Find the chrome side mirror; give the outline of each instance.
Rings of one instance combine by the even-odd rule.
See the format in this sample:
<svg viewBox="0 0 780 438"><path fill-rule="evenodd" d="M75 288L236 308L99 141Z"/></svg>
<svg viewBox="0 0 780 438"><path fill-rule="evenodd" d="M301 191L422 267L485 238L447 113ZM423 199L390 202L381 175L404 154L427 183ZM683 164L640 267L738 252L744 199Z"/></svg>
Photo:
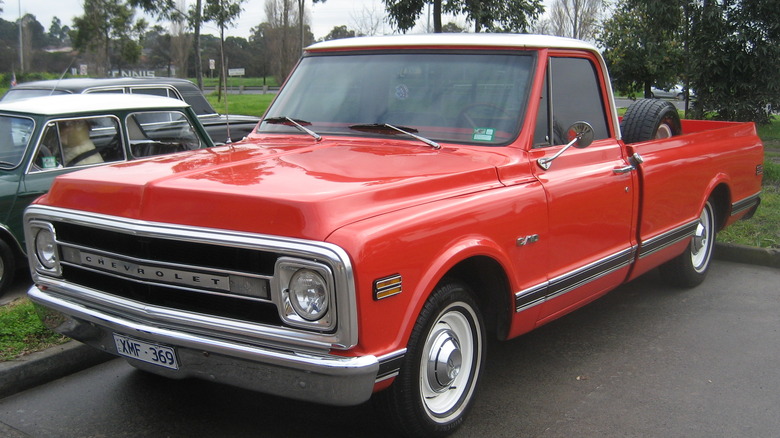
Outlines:
<svg viewBox="0 0 780 438"><path fill-rule="evenodd" d="M592 126L588 122L580 121L571 125L567 130L567 137L570 141L558 152L550 158L541 158L536 161L538 165L545 170L549 169L553 161L557 158L572 146L582 149L588 147L592 142L594 138L594 131Z"/></svg>

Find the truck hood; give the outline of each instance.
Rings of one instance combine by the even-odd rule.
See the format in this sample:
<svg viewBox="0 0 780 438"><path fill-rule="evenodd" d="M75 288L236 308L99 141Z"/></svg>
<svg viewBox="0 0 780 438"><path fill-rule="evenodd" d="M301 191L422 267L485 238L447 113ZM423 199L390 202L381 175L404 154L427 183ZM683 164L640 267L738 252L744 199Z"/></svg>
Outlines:
<svg viewBox="0 0 780 438"><path fill-rule="evenodd" d="M501 186L496 168L507 164L511 158L500 148L443 148L438 151L418 142L344 139L324 140L315 144L297 137L238 143L233 145L94 168L57 177L48 195L37 202L55 206L141 220L323 240L336 229L355 221L411 206Z"/></svg>

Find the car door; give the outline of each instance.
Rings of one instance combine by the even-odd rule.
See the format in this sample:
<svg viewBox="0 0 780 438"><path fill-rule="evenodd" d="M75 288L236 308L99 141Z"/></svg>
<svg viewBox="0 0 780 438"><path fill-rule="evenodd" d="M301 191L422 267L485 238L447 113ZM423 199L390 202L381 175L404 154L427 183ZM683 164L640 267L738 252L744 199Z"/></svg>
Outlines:
<svg viewBox="0 0 780 438"><path fill-rule="evenodd" d="M567 128L576 122L585 121L593 127L594 141L586 148L570 148L550 163L549 170L535 163L536 174L547 195L550 230L549 237L548 281L545 300L540 311L540 324L586 303L619 284L626 278L634 252L632 233L635 210L635 175L628 164L622 148L609 121L606 102L609 96L604 92L604 82L594 56L570 54L552 57L548 59L546 77L538 114L534 145L530 155L535 159L552 158L568 141Z"/></svg>

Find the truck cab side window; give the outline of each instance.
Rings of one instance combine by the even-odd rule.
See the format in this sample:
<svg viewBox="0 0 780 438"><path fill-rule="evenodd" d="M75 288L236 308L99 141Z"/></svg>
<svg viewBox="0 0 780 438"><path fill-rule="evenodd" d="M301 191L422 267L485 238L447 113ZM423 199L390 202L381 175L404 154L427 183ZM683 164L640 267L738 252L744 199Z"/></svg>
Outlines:
<svg viewBox="0 0 780 438"><path fill-rule="evenodd" d="M596 68L588 58L574 58L555 57L550 59L537 118L537 124L534 139L534 147L541 147L566 143L565 130L572 124L579 121L586 121L594 127L594 140L609 138L610 134L608 127L604 103L602 99L601 87ZM552 124L549 123L550 108L552 111ZM552 86L548 88L548 80L551 80ZM548 97L549 92L552 96L552 102Z"/></svg>

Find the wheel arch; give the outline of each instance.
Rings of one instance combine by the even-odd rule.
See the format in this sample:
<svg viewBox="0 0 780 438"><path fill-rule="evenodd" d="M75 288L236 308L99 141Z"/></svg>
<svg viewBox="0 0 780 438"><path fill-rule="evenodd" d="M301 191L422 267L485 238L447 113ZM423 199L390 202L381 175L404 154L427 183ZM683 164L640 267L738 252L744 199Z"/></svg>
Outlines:
<svg viewBox="0 0 780 438"><path fill-rule="evenodd" d="M728 216L731 204L731 191L727 183L723 182L720 182L708 192L709 196L703 202L703 203L710 199L713 204L713 209L715 216L715 229L719 231L724 227Z"/></svg>
<svg viewBox="0 0 780 438"><path fill-rule="evenodd" d="M6 243L13 253L15 257L17 262L22 266L26 265L27 258L23 248L21 244L5 225L0 224L0 240Z"/></svg>
<svg viewBox="0 0 780 438"><path fill-rule="evenodd" d="M488 256L480 255L467 258L457 263L444 274L439 281L440 283L454 278L466 284L472 290L485 322L487 333L492 333L499 339L506 339L511 317L511 290L508 277L502 265L495 259Z"/></svg>

